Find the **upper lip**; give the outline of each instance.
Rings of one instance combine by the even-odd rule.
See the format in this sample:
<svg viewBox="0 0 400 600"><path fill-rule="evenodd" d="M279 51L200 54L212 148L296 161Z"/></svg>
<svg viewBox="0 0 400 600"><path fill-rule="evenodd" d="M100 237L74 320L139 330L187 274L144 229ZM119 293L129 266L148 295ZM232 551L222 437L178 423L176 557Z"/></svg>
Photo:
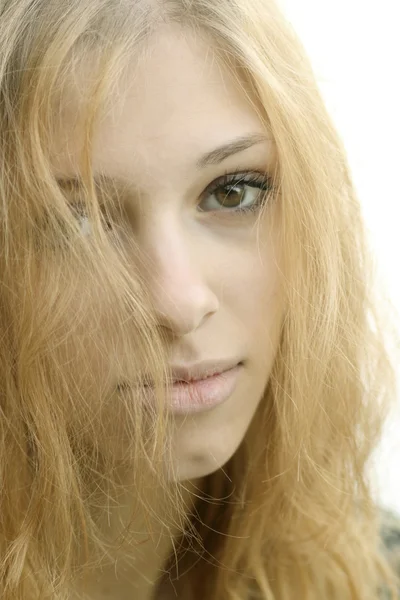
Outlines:
<svg viewBox="0 0 400 600"><path fill-rule="evenodd" d="M183 365L171 365L172 383L180 381L183 382L190 382L202 380L215 375L220 374L233 368L242 362L240 359L230 359L222 360L207 360L193 364ZM151 378L145 375L145 376L136 381L136 385L145 386L152 386ZM128 388L133 385L126 382L121 382L117 387L120 389Z"/></svg>
<svg viewBox="0 0 400 600"><path fill-rule="evenodd" d="M188 382L201 380L227 371L238 365L242 361L235 359L229 359L225 360L210 360L188 365L175 365L171 366L172 382L174 383L179 381Z"/></svg>

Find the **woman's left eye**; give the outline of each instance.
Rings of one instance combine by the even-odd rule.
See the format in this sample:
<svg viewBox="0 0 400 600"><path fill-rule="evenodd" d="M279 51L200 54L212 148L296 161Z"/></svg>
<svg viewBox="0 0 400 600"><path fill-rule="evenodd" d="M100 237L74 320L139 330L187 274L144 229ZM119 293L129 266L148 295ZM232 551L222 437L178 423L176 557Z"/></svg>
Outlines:
<svg viewBox="0 0 400 600"><path fill-rule="evenodd" d="M245 173L240 175L236 174L227 174L213 182L203 193L203 199L199 206L200 212L254 212L262 206L265 201L267 196L274 191L274 188L271 177L265 174L257 173Z"/></svg>

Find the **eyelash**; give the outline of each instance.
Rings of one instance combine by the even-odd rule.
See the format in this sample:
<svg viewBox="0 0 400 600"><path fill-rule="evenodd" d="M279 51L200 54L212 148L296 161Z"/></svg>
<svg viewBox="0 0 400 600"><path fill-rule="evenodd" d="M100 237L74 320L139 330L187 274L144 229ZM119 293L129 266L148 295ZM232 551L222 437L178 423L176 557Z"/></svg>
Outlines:
<svg viewBox="0 0 400 600"><path fill-rule="evenodd" d="M200 211L203 212L242 213L255 213L262 207L268 197L275 194L277 190L273 182L273 178L267 174L251 171L247 171L243 169L238 169L234 172L226 171L224 175L216 180L208 186L201 196L206 197L210 196L221 190L226 190L228 194L234 188L239 185L247 187L257 188L267 193L261 195L250 207L240 207L223 210L222 206L218 211Z"/></svg>

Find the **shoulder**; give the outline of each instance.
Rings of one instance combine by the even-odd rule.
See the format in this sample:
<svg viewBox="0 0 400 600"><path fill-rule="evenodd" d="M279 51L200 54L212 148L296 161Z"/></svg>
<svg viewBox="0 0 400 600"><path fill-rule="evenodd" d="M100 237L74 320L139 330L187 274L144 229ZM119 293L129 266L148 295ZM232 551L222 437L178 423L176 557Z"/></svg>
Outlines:
<svg viewBox="0 0 400 600"><path fill-rule="evenodd" d="M391 566L400 579L400 516L394 512L386 509L380 509L380 531L382 550Z"/></svg>
<svg viewBox="0 0 400 600"><path fill-rule="evenodd" d="M389 553L400 558L400 516L392 511L385 509L380 509L380 530L382 542L385 552Z"/></svg>

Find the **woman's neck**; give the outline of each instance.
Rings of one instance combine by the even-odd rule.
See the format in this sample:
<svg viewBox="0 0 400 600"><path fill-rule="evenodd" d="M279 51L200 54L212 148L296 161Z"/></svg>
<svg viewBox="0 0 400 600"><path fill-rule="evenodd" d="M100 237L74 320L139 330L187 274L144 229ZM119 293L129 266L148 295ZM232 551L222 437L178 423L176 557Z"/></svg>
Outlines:
<svg viewBox="0 0 400 600"><path fill-rule="evenodd" d="M166 564L174 549L174 545L183 532L177 525L171 527L171 523L180 522L170 517L176 516L169 513L168 526L163 523L163 507L162 502L157 500L157 493L152 493L149 501L152 517L136 512L130 530L136 534L132 536L132 542L129 547L129 558L123 552L113 564L92 571L84 589L87 595L87 600L132 600L132 598L143 600L176 600L184 597L178 594L176 584L170 584L167 578L161 577ZM107 539L116 540L131 518L131 508L134 504L134 498L126 493L119 500L118 506L110 508L107 518ZM184 501L189 514L192 510L201 485L201 480L196 480L185 483Z"/></svg>

